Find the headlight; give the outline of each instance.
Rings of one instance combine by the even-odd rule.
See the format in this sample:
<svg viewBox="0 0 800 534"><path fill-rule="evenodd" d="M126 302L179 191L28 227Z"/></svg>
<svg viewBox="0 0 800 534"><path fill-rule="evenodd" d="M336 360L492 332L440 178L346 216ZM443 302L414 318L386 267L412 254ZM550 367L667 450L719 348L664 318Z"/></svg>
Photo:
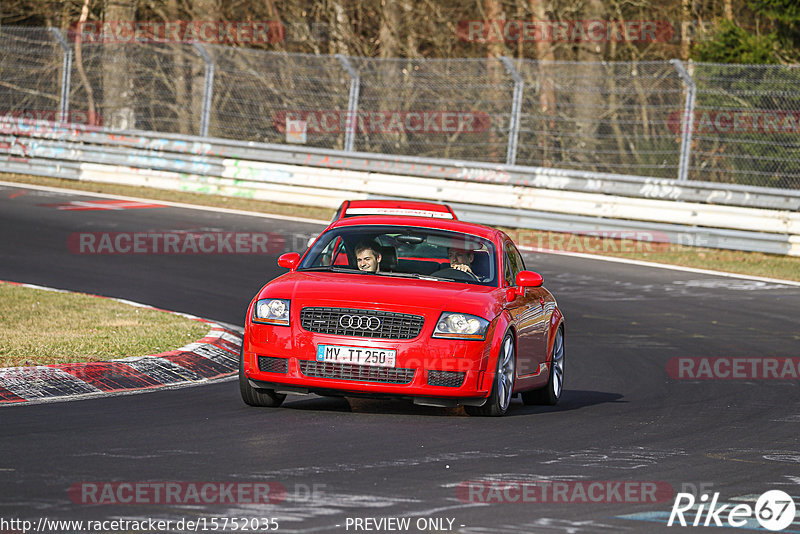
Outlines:
<svg viewBox="0 0 800 534"><path fill-rule="evenodd" d="M449 312L443 312L438 321L432 337L441 338L479 340L485 339L490 322L480 317L468 314Z"/></svg>
<svg viewBox="0 0 800 534"><path fill-rule="evenodd" d="M259 323L289 326L290 299L262 299L257 301L253 313L253 321Z"/></svg>

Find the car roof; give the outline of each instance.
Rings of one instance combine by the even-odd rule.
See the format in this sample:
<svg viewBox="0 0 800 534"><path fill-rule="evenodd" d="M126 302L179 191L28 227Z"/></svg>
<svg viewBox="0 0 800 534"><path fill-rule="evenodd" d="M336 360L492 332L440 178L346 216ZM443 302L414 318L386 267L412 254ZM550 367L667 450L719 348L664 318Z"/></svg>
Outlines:
<svg viewBox="0 0 800 534"><path fill-rule="evenodd" d="M327 229L356 226L408 226L446 230L465 233L495 241L504 234L498 229L475 223L471 223L460 220L456 220L407 216L381 216L361 216L353 218L341 218L330 225Z"/></svg>
<svg viewBox="0 0 800 534"><path fill-rule="evenodd" d="M396 215L426 217L446 219L457 219L452 209L448 205L433 202L419 201L375 199L371 200L351 200L346 202L341 218L352 216L387 215Z"/></svg>

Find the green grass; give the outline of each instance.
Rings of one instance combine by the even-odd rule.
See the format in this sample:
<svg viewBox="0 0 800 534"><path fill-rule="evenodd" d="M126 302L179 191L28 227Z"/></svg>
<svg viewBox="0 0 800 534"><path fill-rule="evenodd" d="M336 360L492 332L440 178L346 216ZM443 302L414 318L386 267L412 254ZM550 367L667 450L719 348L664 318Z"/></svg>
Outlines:
<svg viewBox="0 0 800 534"><path fill-rule="evenodd" d="M135 356L143 356L173 350L204 337L210 329L207 324L161 311L140 308L112 300L81 294L49 291L0 283L0 367L25 366L79 362L88 362Z"/></svg>
<svg viewBox="0 0 800 534"><path fill-rule="evenodd" d="M617 257L750 275L800 281L800 257L793 257L749 252L670 245L649 244L640 242L607 240L599 245L593 242L588 243L582 238L573 239L570 235L522 229L505 229L518 244L537 246L543 245L547 248ZM178 192L141 187L106 184L12 174L0 173L0 180L67 188L103 193L242 210L271 214L296 216L328 221L332 216L334 210L196 193Z"/></svg>

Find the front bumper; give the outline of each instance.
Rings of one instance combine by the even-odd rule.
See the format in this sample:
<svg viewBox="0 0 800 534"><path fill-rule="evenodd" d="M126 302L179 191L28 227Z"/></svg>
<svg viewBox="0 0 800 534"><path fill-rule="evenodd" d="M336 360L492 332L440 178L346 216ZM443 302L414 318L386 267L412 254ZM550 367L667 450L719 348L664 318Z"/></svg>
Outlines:
<svg viewBox="0 0 800 534"><path fill-rule="evenodd" d="M314 333L295 327L247 324L244 342L244 371L253 387L285 393L311 393L320 395L410 399L419 404L439 406L482 405L488 397L494 377L494 367L488 365L491 355L492 327L485 341L440 339L427 336L425 330L417 338L410 340L390 340L352 337ZM323 364L315 359L319 344L367 347L373 349L391 349L396 351L395 368L369 367L373 372L364 372L363 366L354 366L362 369L339 368L350 364L329 364L321 371ZM458 377L464 377L459 385L437 385L441 376ZM270 366L262 365L269 358ZM259 357L263 359L259 369Z"/></svg>

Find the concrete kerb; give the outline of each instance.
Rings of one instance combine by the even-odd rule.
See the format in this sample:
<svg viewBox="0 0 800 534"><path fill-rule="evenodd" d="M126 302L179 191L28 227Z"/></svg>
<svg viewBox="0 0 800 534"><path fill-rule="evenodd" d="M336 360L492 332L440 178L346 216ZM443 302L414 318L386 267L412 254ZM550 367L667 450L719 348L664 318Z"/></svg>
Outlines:
<svg viewBox="0 0 800 534"><path fill-rule="evenodd" d="M165 310L127 300L91 295L98 298L107 298L133 306L175 314L205 323L209 326L209 331L203 338L178 349L157 354L96 362L57 364L37 366L0 368L0 406L63 401L191 386L230 377L238 371L240 349L242 342L241 328L174 311ZM16 282L0 281L3 283L50 291L69 292L64 290Z"/></svg>

